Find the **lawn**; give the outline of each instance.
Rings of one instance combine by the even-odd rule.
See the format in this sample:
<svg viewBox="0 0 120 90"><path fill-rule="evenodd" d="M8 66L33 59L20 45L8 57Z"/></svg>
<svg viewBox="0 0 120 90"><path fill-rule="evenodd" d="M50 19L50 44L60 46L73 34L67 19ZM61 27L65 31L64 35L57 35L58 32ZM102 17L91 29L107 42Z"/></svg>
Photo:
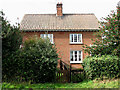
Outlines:
<svg viewBox="0 0 120 90"><path fill-rule="evenodd" d="M99 81L93 80L92 82L92 80L80 82L81 83L49 83L41 84L43 83L35 84L30 84L26 83L16 84L5 83L5 81L2 85L2 88L22 88L20 89L25 88L32 88L34 90L36 88L118 88L118 79L113 80L109 81L110 80L103 81Z"/></svg>

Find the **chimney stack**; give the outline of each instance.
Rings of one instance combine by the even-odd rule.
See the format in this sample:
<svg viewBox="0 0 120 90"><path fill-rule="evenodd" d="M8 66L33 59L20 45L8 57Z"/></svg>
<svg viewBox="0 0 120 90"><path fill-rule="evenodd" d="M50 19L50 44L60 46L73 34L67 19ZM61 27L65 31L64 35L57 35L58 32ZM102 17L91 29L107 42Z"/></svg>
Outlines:
<svg viewBox="0 0 120 90"><path fill-rule="evenodd" d="M62 3L59 3L58 1L56 8L57 6L57 16L63 16L62 9Z"/></svg>

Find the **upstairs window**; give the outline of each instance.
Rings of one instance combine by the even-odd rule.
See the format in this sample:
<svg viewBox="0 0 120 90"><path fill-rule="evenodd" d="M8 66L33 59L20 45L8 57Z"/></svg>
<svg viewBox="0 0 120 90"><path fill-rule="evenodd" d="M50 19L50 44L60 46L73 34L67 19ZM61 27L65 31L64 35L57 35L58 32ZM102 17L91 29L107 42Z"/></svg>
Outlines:
<svg viewBox="0 0 120 90"><path fill-rule="evenodd" d="M70 51L70 63L82 63L82 51Z"/></svg>
<svg viewBox="0 0 120 90"><path fill-rule="evenodd" d="M40 37L44 39L49 38L50 41L53 45L53 34L43 34L39 35L42 36Z"/></svg>
<svg viewBox="0 0 120 90"><path fill-rule="evenodd" d="M70 44L82 44L82 34L70 34Z"/></svg>

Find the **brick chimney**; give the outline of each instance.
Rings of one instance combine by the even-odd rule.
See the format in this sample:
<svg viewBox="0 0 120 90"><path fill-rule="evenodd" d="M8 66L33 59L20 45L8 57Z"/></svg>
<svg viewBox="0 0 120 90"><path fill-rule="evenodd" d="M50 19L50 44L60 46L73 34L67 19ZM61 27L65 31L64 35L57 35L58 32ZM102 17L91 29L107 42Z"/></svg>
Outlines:
<svg viewBox="0 0 120 90"><path fill-rule="evenodd" d="M62 9L62 3L57 3L57 7L56 5L57 9L57 16L63 16Z"/></svg>

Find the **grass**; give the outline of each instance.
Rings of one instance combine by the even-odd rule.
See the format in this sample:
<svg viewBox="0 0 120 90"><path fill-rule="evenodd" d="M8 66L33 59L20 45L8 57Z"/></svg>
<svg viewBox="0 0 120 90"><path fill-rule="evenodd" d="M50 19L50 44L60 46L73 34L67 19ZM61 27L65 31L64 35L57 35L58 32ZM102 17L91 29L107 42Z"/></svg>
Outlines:
<svg viewBox="0 0 120 90"><path fill-rule="evenodd" d="M32 88L34 90L37 88L118 88L118 79L116 79L114 80L108 81L110 80L103 81L99 81L93 80L92 82L92 80L80 82L81 83L47 83L41 84L43 83L35 84L22 83L18 84L10 83L5 83L5 81L2 85L2 88L22 88L20 89L25 88Z"/></svg>

